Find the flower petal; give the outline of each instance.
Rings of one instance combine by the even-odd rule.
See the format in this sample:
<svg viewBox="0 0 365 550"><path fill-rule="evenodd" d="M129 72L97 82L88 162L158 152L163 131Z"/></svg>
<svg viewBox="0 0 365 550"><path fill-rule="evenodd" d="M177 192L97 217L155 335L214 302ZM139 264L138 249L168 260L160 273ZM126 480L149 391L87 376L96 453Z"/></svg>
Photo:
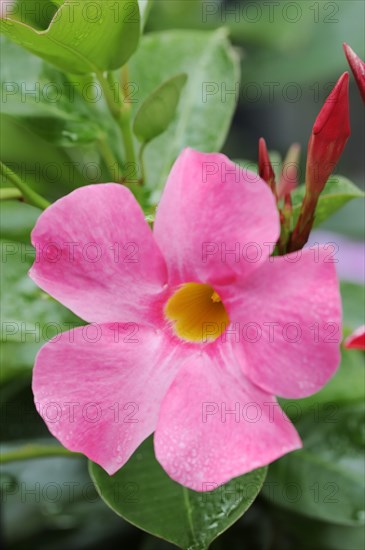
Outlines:
<svg viewBox="0 0 365 550"><path fill-rule="evenodd" d="M118 184L101 184L80 188L51 205L39 218L32 234L32 241L38 256L29 274L37 285L85 320L95 322L112 322L126 319L137 322L149 320L152 303L157 299L166 281L166 266L141 210L130 191Z"/></svg>
<svg viewBox="0 0 365 550"><path fill-rule="evenodd" d="M323 248L310 250L304 250L285 256L271 258L244 283L231 290L231 297L223 297L232 324L229 339L233 342L244 372L253 382L271 394L289 398L297 398L307 396L321 389L336 371L340 358L339 345L341 338L341 302L337 277L329 252Z"/></svg>
<svg viewBox="0 0 365 550"><path fill-rule="evenodd" d="M232 356L225 360L215 355L202 354L191 358L184 364L171 385L162 403L154 439L156 457L170 477L184 486L197 491L206 491L222 484L233 478L265 465L290 451L300 448L301 444L298 434L273 397L253 385L238 371L237 378L227 365L233 361Z"/></svg>
<svg viewBox="0 0 365 550"><path fill-rule="evenodd" d="M72 451L81 452L100 465L111 475L121 467L145 438L154 431L161 401L177 370L179 362L176 351L162 335L152 329L130 324L116 324L88 325L60 335L45 345L37 355L33 378L33 390L37 408L52 434L66 447Z"/></svg>
<svg viewBox="0 0 365 550"><path fill-rule="evenodd" d="M234 164L225 155L201 153L191 149L185 149L178 158L171 172L158 208L155 223L154 234L167 262L170 283L199 282L211 284L227 283L250 272L269 256L270 250L270 241L274 246L279 234L279 220L274 197L267 184L256 175Z"/></svg>

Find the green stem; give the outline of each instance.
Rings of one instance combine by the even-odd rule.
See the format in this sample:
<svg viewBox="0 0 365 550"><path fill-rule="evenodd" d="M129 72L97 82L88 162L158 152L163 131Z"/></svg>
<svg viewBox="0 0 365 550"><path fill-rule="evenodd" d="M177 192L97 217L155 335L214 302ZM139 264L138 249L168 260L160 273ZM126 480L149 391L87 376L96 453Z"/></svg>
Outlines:
<svg viewBox="0 0 365 550"><path fill-rule="evenodd" d="M23 197L26 202L43 210L45 210L50 204L49 202L34 191L16 174L7 166L0 161L0 170L1 176L14 185L21 192Z"/></svg>
<svg viewBox="0 0 365 550"><path fill-rule="evenodd" d="M137 165L131 123L131 107L129 103L123 103L121 90L118 88L116 95L113 89L115 84L111 77L111 73L108 73L106 78L102 72L96 74L103 91L106 102L112 115L116 121L122 133L125 151L125 161L127 173L125 176L128 181L136 181L137 177Z"/></svg>
<svg viewBox="0 0 365 550"><path fill-rule="evenodd" d="M121 108L120 99L119 97L116 98L112 88L113 87L113 83L110 77L111 73L108 73L108 76L106 78L102 72L98 72L96 75L103 92L106 102L111 113L116 120L119 120Z"/></svg>
<svg viewBox="0 0 365 550"><path fill-rule="evenodd" d="M105 138L101 138L98 142L99 151L111 177L112 181L116 182L120 180L120 167L118 161Z"/></svg>
<svg viewBox="0 0 365 550"><path fill-rule="evenodd" d="M145 148L147 144L148 143L143 143L140 148L139 155L139 161L141 177L141 184L144 184L145 180L145 172L143 156L144 154Z"/></svg>
<svg viewBox="0 0 365 550"><path fill-rule="evenodd" d="M18 189L14 188L4 188L0 189L0 201L12 200L16 200L23 201L24 199L23 195Z"/></svg>
<svg viewBox="0 0 365 550"><path fill-rule="evenodd" d="M119 120L119 124L122 132L124 142L126 159L127 169L127 180L132 181L137 181L137 163L133 139L131 124L131 111L129 107L123 111Z"/></svg>
<svg viewBox="0 0 365 550"><path fill-rule="evenodd" d="M39 445L34 444L30 445L26 445L15 450L4 453L0 455L0 462L1 464L18 461L52 457L81 458L83 455L79 453L73 453L62 447L46 445Z"/></svg>

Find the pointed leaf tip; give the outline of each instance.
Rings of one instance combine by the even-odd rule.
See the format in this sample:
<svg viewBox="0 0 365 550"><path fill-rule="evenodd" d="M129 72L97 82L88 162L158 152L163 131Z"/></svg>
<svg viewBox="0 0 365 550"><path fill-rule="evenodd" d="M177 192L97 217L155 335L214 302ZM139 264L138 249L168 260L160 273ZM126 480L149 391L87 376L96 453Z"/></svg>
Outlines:
<svg viewBox="0 0 365 550"><path fill-rule="evenodd" d="M331 124L331 129L339 124L343 134L350 134L349 105L349 85L349 73L346 71L341 75L333 89L327 98L317 118L313 127L313 134L319 134L329 122Z"/></svg>
<svg viewBox="0 0 365 550"><path fill-rule="evenodd" d="M352 49L347 43L343 43L343 48L348 62L353 74L356 81L361 94L362 98L365 104L365 63Z"/></svg>
<svg viewBox="0 0 365 550"><path fill-rule="evenodd" d="M272 166L267 148L266 142L264 138L259 138L259 175L269 186L275 195L276 182L275 184L275 174Z"/></svg>
<svg viewBox="0 0 365 550"><path fill-rule="evenodd" d="M167 130L174 118L177 110L182 90L186 83L188 78L187 73L180 73L167 80L152 92L142 104L136 114L133 127L134 132L137 138L143 143L147 143Z"/></svg>

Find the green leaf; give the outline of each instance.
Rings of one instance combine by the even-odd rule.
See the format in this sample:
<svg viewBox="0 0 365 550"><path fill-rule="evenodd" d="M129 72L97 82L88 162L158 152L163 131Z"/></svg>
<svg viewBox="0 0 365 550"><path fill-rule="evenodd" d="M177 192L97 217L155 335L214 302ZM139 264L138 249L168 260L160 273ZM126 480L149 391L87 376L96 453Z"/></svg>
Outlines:
<svg viewBox="0 0 365 550"><path fill-rule="evenodd" d="M265 549L276 550L291 549L306 550L362 550L365 546L365 533L362 526L357 527L345 525L340 525L328 522L324 522L313 518L303 516L289 510L275 506L268 507L268 501L266 505L251 528L256 528L257 532L262 533L262 526L265 521L264 533L266 536L266 543L259 546L254 545L255 550L261 550ZM242 545L233 548L229 547L232 550L242 550ZM271 540L275 540L275 544L269 545ZM251 546L247 547L251 550Z"/></svg>
<svg viewBox="0 0 365 550"><path fill-rule="evenodd" d="M365 226L364 205L363 201L351 201L345 205L342 209L329 218L322 226L322 229L338 233L355 240L362 241L365 233Z"/></svg>
<svg viewBox="0 0 365 550"><path fill-rule="evenodd" d="M181 74L173 77L154 90L150 96L144 101L137 112L134 122L133 130L138 139L143 143L147 143L167 130L174 118L179 101L182 89L186 83L187 78L187 74Z"/></svg>
<svg viewBox="0 0 365 550"><path fill-rule="evenodd" d="M90 461L89 466L90 474L95 483L100 495L113 510L129 522L154 535L167 540L186 550L205 550L213 540L237 520L249 508L261 489L266 473L266 467L235 479L214 491L202 493L189 490L170 479L156 460L154 456L152 436L140 446L140 447L124 467L111 477L99 466Z"/></svg>
<svg viewBox="0 0 365 550"><path fill-rule="evenodd" d="M358 198L364 198L364 193L357 187L344 177L335 175L330 177L326 184L326 185L319 198L316 211L314 227L318 226L348 202L353 199ZM293 205L293 223L295 224L299 216L300 208L305 192L305 186L303 185L293 191L292 195Z"/></svg>
<svg viewBox="0 0 365 550"><path fill-rule="evenodd" d="M341 282L341 293L343 309L343 325L347 333L351 332L363 324L364 324L365 312L365 286L347 282Z"/></svg>
<svg viewBox="0 0 365 550"><path fill-rule="evenodd" d="M112 537L116 537L122 547L128 547L126 533L128 526L123 524L104 504L98 497L87 473L84 459L71 458L50 458L21 461L2 465L1 472L2 515L6 524L6 540L8 548L24 547L45 548L51 546L56 550L67 548L71 550L90 548L99 548ZM24 426L24 415L29 425L35 421L31 416L28 403L20 402L17 396L18 402L13 401L6 412L9 419L9 410L20 410L16 415ZM16 450L19 445L12 442L2 445L2 451ZM43 444L56 444L55 440L43 439L36 441ZM18 529L20 521L22 528ZM28 443L23 440L20 444Z"/></svg>
<svg viewBox="0 0 365 550"><path fill-rule="evenodd" d="M140 14L141 22L141 29L143 30L146 24L152 7L153 1L154 0L138 0Z"/></svg>
<svg viewBox="0 0 365 550"><path fill-rule="evenodd" d="M309 397L297 400L291 400L279 399L280 403L287 415L295 422L305 414L311 413L315 419L321 418L327 421L336 418L336 413L338 406L360 402L365 399L364 376L364 361L363 352L356 350L349 350L341 348L341 363L339 368L335 375L321 391Z"/></svg>
<svg viewBox="0 0 365 550"><path fill-rule="evenodd" d="M258 174L258 165L256 162L247 160L245 159L234 159L233 162L244 169L253 172L254 174Z"/></svg>
<svg viewBox="0 0 365 550"><path fill-rule="evenodd" d="M352 525L358 525L364 522L363 506L361 490L363 479L361 472L361 451L364 432L361 419L365 397L364 376L364 354L360 351L341 348L341 364L335 375L323 389L316 394L300 400L288 400L280 399L280 405L295 424L303 440L303 449L286 456L270 466L268 479L264 493L276 503L300 513L330 522ZM347 283L341 283L341 291L344 314L344 326L351 329L361 324L364 313L364 286Z"/></svg>
<svg viewBox="0 0 365 550"><path fill-rule="evenodd" d="M364 498L363 454L364 434L363 426L365 410L363 402L346 405L336 406L329 415L319 418L312 414L305 415L295 424L303 441L303 449L290 453L270 466L264 490L264 494L275 503L291 510L314 518L345 525L362 525L365 521Z"/></svg>
<svg viewBox="0 0 365 550"><path fill-rule="evenodd" d="M38 29L46 29L54 16L59 6L57 6L57 1L61 4L64 0L13 0L11 6L9 5L7 9L6 14L9 18L18 20L22 22Z"/></svg>
<svg viewBox="0 0 365 550"><path fill-rule="evenodd" d="M33 132L23 118L14 117L4 114L0 115L0 136L2 161L6 164L26 182L33 189L47 199L52 201L69 192L77 186L87 183L86 174L84 170L83 158L80 154L78 159L74 161L60 148L53 145ZM79 168L83 169L81 174Z"/></svg>
<svg viewBox="0 0 365 550"><path fill-rule="evenodd" d="M66 0L57 12L46 30L37 30L22 22L11 19L4 19L0 21L0 28L4 34L33 53L54 64L63 70L79 74L117 69L125 63L137 48L140 30L140 20L138 4L137 0L97 0L91 3L75 2L71 0Z"/></svg>
<svg viewBox="0 0 365 550"><path fill-rule="evenodd" d="M147 186L161 191L173 163L183 148L189 146L202 151L211 152L220 150L225 140L238 97L239 69L238 57L227 40L226 32L222 29L213 32L208 32L184 30L153 33L148 34L142 38L139 49L130 61L130 82L134 84L134 88L130 90L130 100L136 112L140 103L146 99L159 85L180 72L188 74L188 79L179 103L175 119L168 129L148 146L145 153Z"/></svg>
<svg viewBox="0 0 365 550"><path fill-rule="evenodd" d="M97 116L98 112L93 103L88 104L80 94L91 88L81 82L81 77L73 77L73 82L65 75L52 66L1 36L1 45L3 62L3 69L1 73L1 83L3 92L2 105L2 113L18 118L34 132L50 142L63 147L88 144L96 141L104 134L101 122ZM98 90L94 82L92 91Z"/></svg>
<svg viewBox="0 0 365 550"><path fill-rule="evenodd" d="M78 318L38 288L28 276L28 270L34 258L34 248L25 242L5 240L0 240L0 246L1 276L0 283L2 290L1 308L2 314L1 340L2 344L1 371L1 382L5 382L25 372L30 372L34 362L35 356L40 347L53 337L82 324ZM26 205L18 205L26 209Z"/></svg>
<svg viewBox="0 0 365 550"><path fill-rule="evenodd" d="M13 202L0 203L0 226L1 236L4 241L7 241L23 243L29 243L29 237L32 230L40 213L39 209L25 203Z"/></svg>
<svg viewBox="0 0 365 550"><path fill-rule="evenodd" d="M1 82L3 93L2 110L7 119L2 131L6 137L1 142L3 160L11 164L16 172L42 195L54 199L85 183L96 183L118 179L119 170L117 168L123 146L119 130L103 101L100 86L92 75L76 75L66 74L12 42L5 37L1 37L1 54L4 61ZM50 185L41 185L44 176L52 178ZM111 151L114 158L112 162L105 155L106 150Z"/></svg>

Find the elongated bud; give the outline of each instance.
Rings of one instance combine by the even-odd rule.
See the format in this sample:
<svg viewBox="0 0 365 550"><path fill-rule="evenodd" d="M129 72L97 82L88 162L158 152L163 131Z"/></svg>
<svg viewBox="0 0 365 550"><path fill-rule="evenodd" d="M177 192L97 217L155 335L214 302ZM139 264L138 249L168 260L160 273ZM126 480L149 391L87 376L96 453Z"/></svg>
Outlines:
<svg viewBox="0 0 365 550"><path fill-rule="evenodd" d="M349 73L345 72L338 81L328 97L315 122L308 146L308 150L306 174L306 190L297 223L290 238L287 251L291 252L301 249L308 240L310 232L313 226L318 199L328 179L340 157L350 134L349 107L348 89Z"/></svg>
<svg viewBox="0 0 365 550"><path fill-rule="evenodd" d="M264 138L260 138L259 143L259 176L267 183L276 197L276 190L275 175L269 156L265 140Z"/></svg>
<svg viewBox="0 0 365 550"><path fill-rule="evenodd" d="M279 182L277 194L279 199L284 197L292 191L298 186L298 175L299 167L300 149L301 151L300 145L295 143L290 148L284 161L282 166L280 182Z"/></svg>
<svg viewBox="0 0 365 550"><path fill-rule="evenodd" d="M365 64L362 60L352 49L348 44L344 43L343 46L347 60L349 64L354 76L360 91L362 98L365 104Z"/></svg>
<svg viewBox="0 0 365 550"><path fill-rule="evenodd" d="M330 175L333 171L342 153L350 134L349 104L348 89L349 73L345 72L338 81L328 97L315 122L309 142L308 149L306 175L306 185L308 194L318 196L323 189Z"/></svg>

